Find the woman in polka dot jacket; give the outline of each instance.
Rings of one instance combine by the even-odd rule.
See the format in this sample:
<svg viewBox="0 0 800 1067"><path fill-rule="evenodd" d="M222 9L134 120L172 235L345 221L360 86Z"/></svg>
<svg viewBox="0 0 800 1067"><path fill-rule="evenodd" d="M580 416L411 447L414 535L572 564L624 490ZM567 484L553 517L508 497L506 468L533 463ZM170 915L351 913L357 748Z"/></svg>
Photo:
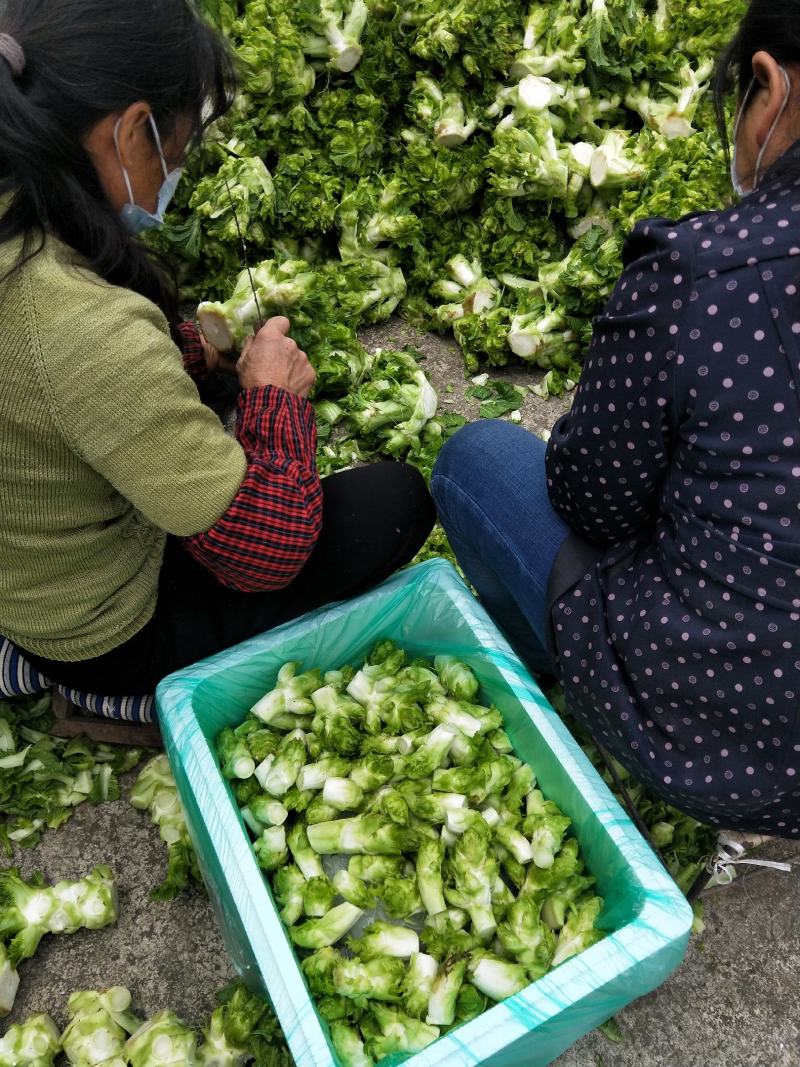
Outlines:
<svg viewBox="0 0 800 1067"><path fill-rule="evenodd" d="M795 0L755 0L720 69L720 95L730 67L737 69L742 105L734 158L735 181L744 185L744 200L728 211L638 225L626 244L624 273L596 327L572 410L555 425L548 448L519 427L499 422L468 425L446 445L433 476L433 495L457 555L487 607L532 668L559 675L572 713L620 762L662 797L708 823L793 837L800 833L800 257L800 4Z"/></svg>

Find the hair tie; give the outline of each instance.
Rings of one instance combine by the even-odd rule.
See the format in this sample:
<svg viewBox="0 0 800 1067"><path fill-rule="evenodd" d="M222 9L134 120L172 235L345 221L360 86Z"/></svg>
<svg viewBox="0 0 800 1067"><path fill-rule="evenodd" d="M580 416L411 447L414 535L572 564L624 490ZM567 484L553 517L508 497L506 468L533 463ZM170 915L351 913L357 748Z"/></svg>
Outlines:
<svg viewBox="0 0 800 1067"><path fill-rule="evenodd" d="M0 33L0 57L4 58L8 63L15 78L20 78L25 69L26 63L25 53L17 40L9 34L4 33Z"/></svg>

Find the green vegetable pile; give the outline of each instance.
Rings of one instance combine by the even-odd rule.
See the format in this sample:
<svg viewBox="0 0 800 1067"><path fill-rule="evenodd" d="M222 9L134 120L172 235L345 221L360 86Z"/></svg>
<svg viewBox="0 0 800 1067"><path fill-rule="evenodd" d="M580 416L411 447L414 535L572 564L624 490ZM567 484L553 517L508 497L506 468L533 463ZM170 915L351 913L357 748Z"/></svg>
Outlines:
<svg viewBox="0 0 800 1067"><path fill-rule="evenodd" d="M417 357L411 349L401 351L379 350L372 355L363 351L360 376L350 383L350 393L335 400L323 400L316 402L316 410L319 446L317 459L320 475L324 476L343 466L351 466L378 454L401 458L413 457L414 464L428 475L445 438L466 421L450 412L436 418L438 398L424 373L417 365ZM343 436L340 428L335 435L331 432L339 423L347 430Z"/></svg>
<svg viewBox="0 0 800 1067"><path fill-rule="evenodd" d="M161 1011L145 1022L131 1011L131 994L125 987L114 987L101 991L81 991L73 993L68 1000L69 1021L62 1034L49 1014L38 1014L10 1027L0 1040L0 1067L52 1067L61 1052L73 1067L241 1067L254 1061L260 1067L291 1067L292 1062L269 1006L238 982L220 992L219 1003L204 1030L203 1039L198 1049L197 1036L172 1011Z"/></svg>
<svg viewBox="0 0 800 1067"><path fill-rule="evenodd" d="M369 1065L390 1053L419 1051L452 1026L472 1018L605 936L595 925L604 906L584 868L568 818L537 789L533 770L514 756L498 710L478 704L479 683L469 667L450 656L411 660L390 641L381 641L359 670L349 666L325 673L289 662L279 671L276 687L256 703L241 726L224 729L216 739L220 763L242 810L260 867L267 873L291 940L303 952L302 967L344 1066ZM335 948L369 913L374 920L345 942L347 954Z"/></svg>
<svg viewBox="0 0 800 1067"><path fill-rule="evenodd" d="M462 0L196 0L205 14L228 38L240 62L241 90L231 114L217 124L191 161L167 226L154 241L175 260L186 300L202 301L197 315L210 342L238 348L260 319L283 313L317 370L318 467L323 477L382 455L407 460L429 476L442 443L467 420L451 411L437 411L438 399L412 351L372 353L359 341L359 330L398 314L417 327L455 335L469 371L511 363L545 370L530 388L542 399L575 388L591 333L591 318L601 310L621 272L623 239L638 220L714 209L730 199L730 180L708 93L714 58L734 32L746 0ZM505 382L476 385L481 417L520 419L525 392ZM242 262L239 230L247 238L256 297ZM443 555L452 555L438 529Z"/></svg>
<svg viewBox="0 0 800 1067"><path fill-rule="evenodd" d="M601 309L620 273L623 240L635 221L654 215L674 217L719 206L730 197L729 177L707 94L715 55L735 31L745 0L382 0L198 0L207 17L226 34L238 56L243 81L236 104L192 161L168 227L158 240L178 260L185 296L204 301L198 315L211 342L238 345L260 317L284 312L319 373L317 398L339 402L348 438L341 452L327 444L326 471L379 451L430 464L430 451L450 427L434 426L431 441L419 435L433 403L425 386L414 393L415 369L373 365L356 332L398 311L417 326L455 333L469 369L519 362L548 371L538 391L559 393L577 381L593 315ZM358 415L388 401L400 409L383 411L382 433L363 432ZM257 300L242 266L237 222L249 242ZM371 378L388 384L370 393Z"/></svg>
<svg viewBox="0 0 800 1067"><path fill-rule="evenodd" d="M58 828L70 818L76 806L88 801L95 805L120 798L119 775L135 768L143 753L138 749L119 750L107 745L92 743L83 738L63 740L49 734L53 721L50 694L38 698L19 698L12 703L0 699L0 844L10 856L13 844L29 847L35 846L46 828Z"/></svg>

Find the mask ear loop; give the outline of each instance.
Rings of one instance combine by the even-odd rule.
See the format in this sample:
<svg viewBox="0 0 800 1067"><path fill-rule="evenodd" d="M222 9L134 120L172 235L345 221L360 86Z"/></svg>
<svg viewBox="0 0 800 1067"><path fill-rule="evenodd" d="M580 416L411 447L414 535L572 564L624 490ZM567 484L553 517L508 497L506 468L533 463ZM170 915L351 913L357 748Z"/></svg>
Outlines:
<svg viewBox="0 0 800 1067"><path fill-rule="evenodd" d="M754 175L753 191L758 187L760 175L760 171L767 148L777 127L787 108L791 97L791 81L785 68L781 65L781 69L786 85L786 93L782 105L771 126L757 159Z"/></svg>
<svg viewBox="0 0 800 1067"><path fill-rule="evenodd" d="M738 136L746 109L756 83L755 77L753 77L746 91L739 109L734 128L733 139L733 154L731 162L731 179L734 192L740 199L747 195L738 174Z"/></svg>
<svg viewBox="0 0 800 1067"><path fill-rule="evenodd" d="M756 78L752 77L744 96L736 118L734 129L734 141L735 142L749 101L756 83ZM734 143L734 148L736 147Z"/></svg>
<svg viewBox="0 0 800 1067"><path fill-rule="evenodd" d="M115 146L120 164L129 198L129 202L132 206L136 206L130 179L128 172L122 161L118 135L120 125L122 120L120 117L115 125L113 135Z"/></svg>
<svg viewBox="0 0 800 1067"><path fill-rule="evenodd" d="M165 156L163 151L161 139L152 112L151 112L149 117L155 140L158 150L165 180L169 180L169 173L166 162Z"/></svg>

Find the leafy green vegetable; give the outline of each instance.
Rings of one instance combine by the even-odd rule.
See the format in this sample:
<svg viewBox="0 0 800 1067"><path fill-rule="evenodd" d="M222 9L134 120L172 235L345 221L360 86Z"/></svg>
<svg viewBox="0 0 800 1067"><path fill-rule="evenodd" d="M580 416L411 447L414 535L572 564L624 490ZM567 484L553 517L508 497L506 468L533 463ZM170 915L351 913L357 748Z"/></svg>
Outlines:
<svg viewBox="0 0 800 1067"><path fill-rule="evenodd" d="M469 914L476 936L482 940L489 939L497 928L492 906L492 890L497 872L496 863L489 846L489 834L470 827L455 842L450 860L455 889L453 897L457 896L459 903Z"/></svg>
<svg viewBox="0 0 800 1067"><path fill-rule="evenodd" d="M255 842L253 847L260 867L266 871L273 871L284 865L288 857L288 852L286 840L286 832L283 826L272 826L264 829L261 835Z"/></svg>
<svg viewBox="0 0 800 1067"><path fill-rule="evenodd" d="M70 1020L61 1037L61 1046L70 1064L76 1067L93 1067L100 1064L125 1064L125 1044L128 1037L140 1028L141 1022L130 1010L131 996L128 990L122 987L115 987L103 992L95 991L76 992L71 995L68 1002Z"/></svg>
<svg viewBox="0 0 800 1067"><path fill-rule="evenodd" d="M305 892L306 880L299 868L291 864L282 866L276 871L273 881L273 888L274 894L280 906L280 916L285 925L290 926L297 921L303 913L305 902Z"/></svg>
<svg viewBox="0 0 800 1067"><path fill-rule="evenodd" d="M228 728L224 730L218 735L217 742L218 752L224 775L229 779L237 778L243 780L249 778L255 771L255 763L245 739L237 737L233 730Z"/></svg>
<svg viewBox="0 0 800 1067"><path fill-rule="evenodd" d="M570 820L564 816L553 802L545 800L540 790L532 790L526 797L526 817L524 823L525 834L530 838L533 851L533 862L539 867L546 868L552 865L556 854L562 843L566 832L570 824Z"/></svg>
<svg viewBox="0 0 800 1067"><path fill-rule="evenodd" d="M442 684L455 699L470 702L476 698L479 686L478 681L469 667L462 663L453 656L435 656L434 665Z"/></svg>
<svg viewBox="0 0 800 1067"><path fill-rule="evenodd" d="M469 964L470 981L478 990L493 1000L502 1000L522 990L529 983L526 971L522 965L511 962L486 951L481 950L471 953Z"/></svg>
<svg viewBox="0 0 800 1067"><path fill-rule="evenodd" d="M7 1015L12 1010L19 986L19 976L9 957L7 947L0 941L0 1016Z"/></svg>
<svg viewBox="0 0 800 1067"><path fill-rule="evenodd" d="M34 955L42 937L48 934L74 933L80 929L99 929L116 922L118 914L117 892L112 873L107 866L96 866L86 878L73 882L63 881L48 887L38 873L28 880L23 879L17 868L8 868L0 873L0 940L8 942L8 961L13 968L21 961Z"/></svg>
<svg viewBox="0 0 800 1067"><path fill-rule="evenodd" d="M316 824L308 828L308 841L317 854L337 854L394 855L413 850L417 842L417 836L414 831L404 829L393 822L375 814Z"/></svg>
<svg viewBox="0 0 800 1067"><path fill-rule="evenodd" d="M416 868L417 882L421 899L424 906L429 915L436 914L445 910L446 906L443 892L442 864L444 857L444 847L441 840L424 839L420 843L416 858Z"/></svg>
<svg viewBox="0 0 800 1067"><path fill-rule="evenodd" d="M52 1018L44 1013L29 1017L24 1023L11 1025L0 1039L0 1067L51 1067L60 1049L59 1032Z"/></svg>
<svg viewBox="0 0 800 1067"><path fill-rule="evenodd" d="M406 971L402 960L396 957L383 956L365 960L354 958L341 960L334 971L334 986L338 994L364 1004L367 1000L378 1001L398 1001L401 996Z"/></svg>
<svg viewBox="0 0 800 1067"><path fill-rule="evenodd" d="M624 1041L624 1034L615 1017L611 1016L606 1022L599 1025L597 1029L605 1037L612 1042L617 1043Z"/></svg>
<svg viewBox="0 0 800 1067"><path fill-rule="evenodd" d="M525 397L525 390L504 381L493 381L487 386L474 386L467 389L467 397L481 401L480 408L480 418L494 419L518 410L522 407Z"/></svg>
<svg viewBox="0 0 800 1067"><path fill-rule="evenodd" d="M427 1015L430 999L439 968L438 962L434 957L421 952L416 952L410 958L403 991L405 1007L408 1014L415 1018L421 1018Z"/></svg>
<svg viewBox="0 0 800 1067"><path fill-rule="evenodd" d="M50 693L40 697L16 698L12 701L0 700L0 841L9 856L13 844L33 848L47 828L57 829L70 819L76 807L85 802L100 804L118 799L120 795L118 776L134 768L143 757L140 749L121 750L81 738L66 740L49 735L53 720Z"/></svg>
<svg viewBox="0 0 800 1067"><path fill-rule="evenodd" d="M327 877L321 878L317 877L308 880L304 887L304 912L306 916L319 918L325 915L330 909L336 896L336 890Z"/></svg>
<svg viewBox="0 0 800 1067"><path fill-rule="evenodd" d="M375 897L365 883L348 870L343 869L336 872L332 880L333 885L337 893L346 901L355 905L364 910L372 909L375 904Z"/></svg>
<svg viewBox="0 0 800 1067"><path fill-rule="evenodd" d="M367 1023L362 1023L362 1032L367 1031L368 1036L367 1047L371 1055L378 1059L396 1052L409 1053L420 1051L439 1037L439 1029L404 1014L400 1010L373 1002L370 1009L370 1016Z"/></svg>
<svg viewBox="0 0 800 1067"><path fill-rule="evenodd" d="M306 830L302 822L297 821L291 828L287 835L287 844L293 856L295 863L306 879L317 877L325 877L325 872L317 852L311 845Z"/></svg>
<svg viewBox="0 0 800 1067"><path fill-rule="evenodd" d="M534 897L522 895L511 904L505 920L498 925L498 938L503 948L517 959L525 968L530 978L535 979L546 973L551 964L555 949L556 940L551 930L540 919L541 905Z"/></svg>
<svg viewBox="0 0 800 1067"><path fill-rule="evenodd" d="M605 935L595 927L603 903L597 896L590 896L575 904L559 934L552 962L554 967L596 943Z"/></svg>
<svg viewBox="0 0 800 1067"><path fill-rule="evenodd" d="M438 401L437 395L410 350L398 351L387 350L376 354L371 367L371 379L356 389L343 405L348 426L373 448L378 449L398 458L420 453L426 441L422 433L435 417Z"/></svg>
<svg viewBox="0 0 800 1067"><path fill-rule="evenodd" d="M172 1011L163 1011L158 1013L136 1030L126 1043L125 1054L131 1067L183 1067L194 1060L196 1053L196 1035L184 1025Z"/></svg>
<svg viewBox="0 0 800 1067"><path fill-rule="evenodd" d="M253 1059L270 1067L291 1067L291 1059L282 1033L272 1010L264 1000L248 991L241 981L236 981L218 995L219 1006L215 1009L204 1032L204 1041L198 1049L198 1063L207 1067L241 1067Z"/></svg>
<svg viewBox="0 0 800 1067"><path fill-rule="evenodd" d="M316 949L332 945L342 938L363 914L362 909L346 902L331 909L321 918L308 920L307 922L291 927L289 931L292 941L301 948Z"/></svg>
<svg viewBox="0 0 800 1067"><path fill-rule="evenodd" d="M431 988L426 1021L437 1026L449 1026L455 1021L457 999L466 974L467 964L466 957L451 955L446 957L438 969Z"/></svg>
<svg viewBox="0 0 800 1067"><path fill-rule="evenodd" d="M331 1022L331 1038L337 1055L343 1067L374 1067L375 1062L371 1056L367 1054L359 1030L342 1020Z"/></svg>
<svg viewBox="0 0 800 1067"><path fill-rule="evenodd" d="M168 869L164 882L151 893L153 899L165 901L173 899L186 889L191 879L199 883L201 876L193 846L189 834L184 812L166 755L160 754L147 763L134 784L130 797L131 804L139 810L147 811L153 823L158 826L161 838L168 847Z"/></svg>
<svg viewBox="0 0 800 1067"><path fill-rule="evenodd" d="M363 51L359 43L368 15L368 9L364 0L353 0L348 4L341 0L318 0L318 4L297 4L298 23L313 32L304 34L301 40L303 50L309 57L325 60L331 68L348 74L360 61Z"/></svg>

